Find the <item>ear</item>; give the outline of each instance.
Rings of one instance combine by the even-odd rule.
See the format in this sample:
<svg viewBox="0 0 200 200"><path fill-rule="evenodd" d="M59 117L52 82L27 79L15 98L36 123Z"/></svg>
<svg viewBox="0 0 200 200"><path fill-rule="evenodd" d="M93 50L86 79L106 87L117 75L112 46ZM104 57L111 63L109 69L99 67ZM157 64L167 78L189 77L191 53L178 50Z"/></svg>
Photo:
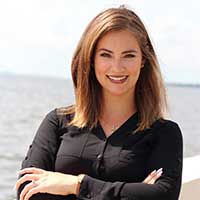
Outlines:
<svg viewBox="0 0 200 200"><path fill-rule="evenodd" d="M145 64L146 60L144 59L142 59L141 68L143 68Z"/></svg>

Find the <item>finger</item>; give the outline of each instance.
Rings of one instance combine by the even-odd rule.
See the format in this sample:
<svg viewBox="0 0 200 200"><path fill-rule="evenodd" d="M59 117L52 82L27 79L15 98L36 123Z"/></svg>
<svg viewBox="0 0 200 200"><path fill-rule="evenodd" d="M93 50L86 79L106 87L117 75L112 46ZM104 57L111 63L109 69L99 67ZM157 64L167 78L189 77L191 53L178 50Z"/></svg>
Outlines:
<svg viewBox="0 0 200 200"><path fill-rule="evenodd" d="M39 174L44 173L45 170L39 168L31 167L29 168L25 168L17 172L20 174L30 173Z"/></svg>
<svg viewBox="0 0 200 200"><path fill-rule="evenodd" d="M159 171L149 182L148 184L154 184L159 177L160 179L161 174L162 176L163 171Z"/></svg>
<svg viewBox="0 0 200 200"><path fill-rule="evenodd" d="M157 177L157 173L158 175L162 170L162 168L160 168L160 169L156 171L157 170L152 171L143 182L146 183L150 183L152 180L153 178L153 181L158 178L155 177Z"/></svg>
<svg viewBox="0 0 200 200"><path fill-rule="evenodd" d="M19 179L17 181L15 185L15 188L18 189L20 185L27 181L34 181L38 180L38 176L34 174L27 174L25 175Z"/></svg>
<svg viewBox="0 0 200 200"><path fill-rule="evenodd" d="M26 194L23 200L29 200L29 198L35 194L39 193L40 192L41 192L39 187L35 187L31 189L26 193Z"/></svg>
<svg viewBox="0 0 200 200"><path fill-rule="evenodd" d="M32 182L28 184L23 188L23 190L21 192L20 196L20 200L23 200L25 195L29 192L28 191L37 186L37 184L35 181L34 183Z"/></svg>
<svg viewBox="0 0 200 200"><path fill-rule="evenodd" d="M163 168L161 168L157 170L157 173L159 173L163 171Z"/></svg>
<svg viewBox="0 0 200 200"><path fill-rule="evenodd" d="M153 171L147 176L143 182L145 183L151 180L153 175L156 173L156 170Z"/></svg>

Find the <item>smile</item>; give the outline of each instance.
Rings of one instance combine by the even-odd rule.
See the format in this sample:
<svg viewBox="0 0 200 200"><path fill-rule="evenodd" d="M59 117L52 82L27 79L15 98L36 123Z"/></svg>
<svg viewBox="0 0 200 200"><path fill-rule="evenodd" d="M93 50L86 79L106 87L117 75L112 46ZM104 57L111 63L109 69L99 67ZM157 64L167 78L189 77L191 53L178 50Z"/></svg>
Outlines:
<svg viewBox="0 0 200 200"><path fill-rule="evenodd" d="M107 76L111 82L116 83L121 83L125 82L128 77L127 75L121 76L117 76L107 75Z"/></svg>

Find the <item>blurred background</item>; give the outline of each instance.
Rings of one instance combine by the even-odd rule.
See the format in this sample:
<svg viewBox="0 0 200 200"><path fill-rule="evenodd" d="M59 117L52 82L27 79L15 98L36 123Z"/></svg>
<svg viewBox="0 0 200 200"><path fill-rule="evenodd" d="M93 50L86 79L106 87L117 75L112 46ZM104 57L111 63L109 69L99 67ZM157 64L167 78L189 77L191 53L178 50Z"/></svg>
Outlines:
<svg viewBox="0 0 200 200"><path fill-rule="evenodd" d="M15 199L15 191L12 189L17 178L16 172L20 167L22 161L38 127L45 115L54 108L68 105L74 102L73 88L71 80L70 68L71 58L81 35L87 25L93 17L101 11L109 7L117 7L122 4L126 4L138 14L146 26L151 38L158 56L167 89L170 108L169 113L169 118L177 122L181 128L184 139L184 157L188 157L200 154L200 103L200 59L198 59L200 47L200 11L200 2L196 0L175 0L162 1L156 0L152 1L144 0L112 0L108 1L104 0L99 1L95 0L75 0L71 1L63 0L0 0L0 114L0 169L1 173L0 190L0 199L5 200L11 200Z"/></svg>

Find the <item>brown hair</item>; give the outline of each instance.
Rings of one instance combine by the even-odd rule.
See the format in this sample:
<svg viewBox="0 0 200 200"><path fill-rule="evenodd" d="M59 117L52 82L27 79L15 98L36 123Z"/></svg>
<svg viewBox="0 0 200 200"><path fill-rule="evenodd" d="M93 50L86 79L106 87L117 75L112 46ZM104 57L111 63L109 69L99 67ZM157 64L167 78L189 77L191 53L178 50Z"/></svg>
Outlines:
<svg viewBox="0 0 200 200"><path fill-rule="evenodd" d="M125 29L127 29L133 33L137 39L142 52L144 62L144 66L141 70L139 78L136 84L135 100L140 121L139 122L137 130L143 130L150 127L153 122L158 119L163 118L164 109L167 108L166 96L165 89L156 55L145 27L139 17L131 10L122 6L118 8L111 8L104 11L99 14L89 23L79 42L73 57L71 67L72 78L73 80L75 92L75 105L67 109L65 113L74 113L74 117L70 124L82 128L86 126L93 128L97 123L100 115L101 107L101 87L96 78L93 65L95 48L100 38L110 31L115 31Z"/></svg>

